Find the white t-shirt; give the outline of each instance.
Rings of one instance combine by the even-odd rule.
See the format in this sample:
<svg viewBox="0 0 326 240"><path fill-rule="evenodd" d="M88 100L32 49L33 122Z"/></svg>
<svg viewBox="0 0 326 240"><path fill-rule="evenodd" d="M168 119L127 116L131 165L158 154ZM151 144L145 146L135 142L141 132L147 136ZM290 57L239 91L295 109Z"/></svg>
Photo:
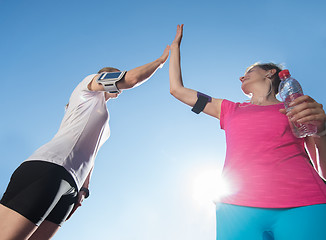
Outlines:
<svg viewBox="0 0 326 240"><path fill-rule="evenodd" d="M25 161L40 160L57 164L64 167L73 177L77 185L78 189L82 186L90 171L94 164L94 160L101 145L109 138L110 132L108 121L109 119L109 114L106 106L105 93L101 92L90 91L87 86L96 74L93 74L86 77L74 90L70 98L69 103L64 116L62 122L58 131L51 141L42 146L37 150Z"/></svg>

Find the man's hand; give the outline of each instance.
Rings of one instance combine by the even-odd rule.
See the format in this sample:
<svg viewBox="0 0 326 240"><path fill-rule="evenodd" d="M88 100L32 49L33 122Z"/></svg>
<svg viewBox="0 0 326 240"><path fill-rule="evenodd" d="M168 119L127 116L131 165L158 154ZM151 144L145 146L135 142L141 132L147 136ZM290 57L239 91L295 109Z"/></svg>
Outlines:
<svg viewBox="0 0 326 240"><path fill-rule="evenodd" d="M70 213L66 219L66 221L68 220L77 209L78 207L82 206L82 203L85 198L86 194L84 191L79 191L78 195L77 196L77 200L73 208Z"/></svg>
<svg viewBox="0 0 326 240"><path fill-rule="evenodd" d="M159 58L159 59L161 63L159 67L160 68L162 68L166 61L167 61L169 54L170 47L168 44L167 46L163 52L162 56Z"/></svg>

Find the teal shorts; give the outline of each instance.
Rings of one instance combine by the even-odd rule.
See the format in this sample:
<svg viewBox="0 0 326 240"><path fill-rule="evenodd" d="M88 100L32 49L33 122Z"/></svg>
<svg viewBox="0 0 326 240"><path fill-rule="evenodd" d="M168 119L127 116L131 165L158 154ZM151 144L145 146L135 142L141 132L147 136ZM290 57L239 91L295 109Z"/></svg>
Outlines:
<svg viewBox="0 0 326 240"><path fill-rule="evenodd" d="M292 208L258 208L241 206L222 203L217 204L216 217L216 224L217 228L216 235L216 240L310 240L326 240L326 229L325 225L326 215L326 204L315 205Z"/></svg>

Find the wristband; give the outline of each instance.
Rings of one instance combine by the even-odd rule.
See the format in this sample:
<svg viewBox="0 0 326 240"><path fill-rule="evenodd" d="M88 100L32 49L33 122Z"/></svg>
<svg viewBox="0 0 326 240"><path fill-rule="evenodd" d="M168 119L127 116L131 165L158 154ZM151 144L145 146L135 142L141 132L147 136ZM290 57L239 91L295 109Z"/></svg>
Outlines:
<svg viewBox="0 0 326 240"><path fill-rule="evenodd" d="M90 193L88 188L83 187L79 190L85 192L86 194L85 199L89 197Z"/></svg>
<svg viewBox="0 0 326 240"><path fill-rule="evenodd" d="M197 92L197 98L198 98L194 106L191 110L197 114L198 114L202 111L203 111L207 103L212 101L212 98L209 96L200 92Z"/></svg>

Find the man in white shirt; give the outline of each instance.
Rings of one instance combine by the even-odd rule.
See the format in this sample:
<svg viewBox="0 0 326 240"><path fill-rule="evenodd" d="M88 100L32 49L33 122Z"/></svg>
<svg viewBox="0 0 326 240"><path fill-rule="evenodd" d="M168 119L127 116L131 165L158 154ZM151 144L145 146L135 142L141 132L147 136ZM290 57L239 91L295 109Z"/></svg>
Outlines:
<svg viewBox="0 0 326 240"><path fill-rule="evenodd" d="M83 199L88 197L89 193L88 186L96 155L100 147L108 138L110 133L108 124L109 116L106 103L109 99L117 97L121 90L132 88L141 84L150 78L158 68L163 66L169 55L169 46L167 46L161 57L152 62L123 73L123 77L112 84L115 91L106 92L107 85L99 80L107 72L120 72L114 68L102 68L99 73L87 76L74 90L70 98L63 120L57 133L50 141L38 149L16 169L11 178L7 189L0 202L0 240L15 239L50 239L60 227L82 203Z"/></svg>

